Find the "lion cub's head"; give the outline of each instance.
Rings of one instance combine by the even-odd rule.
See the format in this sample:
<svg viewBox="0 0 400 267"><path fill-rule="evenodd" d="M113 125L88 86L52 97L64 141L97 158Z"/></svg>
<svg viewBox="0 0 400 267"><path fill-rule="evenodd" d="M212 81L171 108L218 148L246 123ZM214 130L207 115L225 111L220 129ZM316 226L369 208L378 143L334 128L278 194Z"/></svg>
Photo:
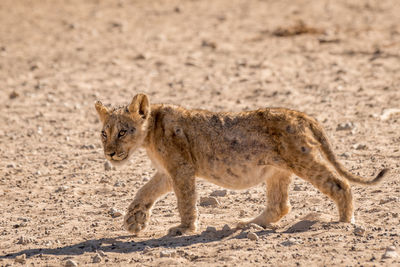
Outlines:
<svg viewBox="0 0 400 267"><path fill-rule="evenodd" d="M101 138L103 145L105 157L112 163L115 164L121 163L127 160L130 155L139 147L141 146L147 134L148 126L148 122L150 115L150 105L147 96L143 94L138 94L133 99L130 105L125 107L113 108L109 108L105 106L99 101L94 104L103 125L101 133Z"/></svg>

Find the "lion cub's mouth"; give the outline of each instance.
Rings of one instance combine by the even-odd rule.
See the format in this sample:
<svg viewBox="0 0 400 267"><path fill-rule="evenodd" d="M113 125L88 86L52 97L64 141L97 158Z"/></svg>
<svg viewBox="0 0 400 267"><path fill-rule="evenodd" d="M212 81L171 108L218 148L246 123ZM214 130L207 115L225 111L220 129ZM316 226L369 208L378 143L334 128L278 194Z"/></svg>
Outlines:
<svg viewBox="0 0 400 267"><path fill-rule="evenodd" d="M129 157L129 153L123 152L117 155L112 156L114 157L109 157L108 155L107 159L113 164L118 164L124 162Z"/></svg>

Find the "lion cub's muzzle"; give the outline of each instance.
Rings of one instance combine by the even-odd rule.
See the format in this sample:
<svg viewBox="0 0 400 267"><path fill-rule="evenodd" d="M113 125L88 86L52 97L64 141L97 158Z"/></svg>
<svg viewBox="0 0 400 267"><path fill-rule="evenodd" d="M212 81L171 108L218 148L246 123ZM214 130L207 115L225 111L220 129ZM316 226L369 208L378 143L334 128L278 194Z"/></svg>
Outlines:
<svg viewBox="0 0 400 267"><path fill-rule="evenodd" d="M106 152L105 154L107 159L111 161L120 161L124 160L128 157L128 153L124 152L125 151L117 153L113 151L114 152Z"/></svg>

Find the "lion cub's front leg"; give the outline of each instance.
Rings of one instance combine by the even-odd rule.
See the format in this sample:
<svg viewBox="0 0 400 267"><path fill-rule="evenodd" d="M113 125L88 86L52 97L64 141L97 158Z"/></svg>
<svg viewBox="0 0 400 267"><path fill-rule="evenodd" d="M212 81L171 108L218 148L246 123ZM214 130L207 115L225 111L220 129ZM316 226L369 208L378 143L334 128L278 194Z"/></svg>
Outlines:
<svg viewBox="0 0 400 267"><path fill-rule="evenodd" d="M137 233L146 228L148 221L150 217L150 212L151 208L157 199L168 192L172 190L170 178L163 174L159 172L157 172L150 181L143 186L138 192L135 197L135 198L128 208L127 213L124 218L124 226L128 231L133 233Z"/></svg>
<svg viewBox="0 0 400 267"><path fill-rule="evenodd" d="M185 165L181 165L178 170L172 171L173 188L177 198L178 208L179 213L181 218L181 224L168 230L170 235L174 236L188 233L197 231L197 226L196 222L197 218L196 197L195 180L194 172L191 167Z"/></svg>

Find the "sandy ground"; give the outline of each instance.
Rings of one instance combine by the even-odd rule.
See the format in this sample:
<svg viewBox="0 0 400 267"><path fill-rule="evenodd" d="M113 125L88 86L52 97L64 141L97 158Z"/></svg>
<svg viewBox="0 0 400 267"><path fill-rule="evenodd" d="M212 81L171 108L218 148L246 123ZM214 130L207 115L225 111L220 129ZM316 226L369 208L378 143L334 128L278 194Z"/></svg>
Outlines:
<svg viewBox="0 0 400 267"><path fill-rule="evenodd" d="M0 0L0 266L20 265L39 266L81 265L138 266L196 265L201 266L269 265L276 266L398 266L400 262L400 218L399 146L400 70L400 2L396 0L370 1L325 0L239 1L222 0L162 1L91 1L70 0L66 1ZM329 199L302 180L295 178L290 190L292 209L275 231L253 228L243 232L222 230L225 224L233 228L239 219L250 218L262 211L265 197L264 185L242 191L227 191L226 196L217 197L219 206L200 207L199 234L174 238L165 236L168 229L179 222L175 196L171 193L161 199L155 206L149 227L138 237L130 236L122 229L122 216L113 218L109 212L113 208L124 212L138 189L155 171L143 151L138 151L127 166L107 171L99 137L100 126L93 105L96 98L106 103L127 104L137 91L149 94L152 101L179 104L189 108L238 111L270 106L281 106L303 111L317 118L326 128L339 158L353 172L370 177L384 166L393 170L383 183L372 187L353 186L356 209L356 225L337 223L337 210ZM209 196L218 187L200 180L198 184L199 196ZM248 239L248 232L254 232L259 240Z"/></svg>

